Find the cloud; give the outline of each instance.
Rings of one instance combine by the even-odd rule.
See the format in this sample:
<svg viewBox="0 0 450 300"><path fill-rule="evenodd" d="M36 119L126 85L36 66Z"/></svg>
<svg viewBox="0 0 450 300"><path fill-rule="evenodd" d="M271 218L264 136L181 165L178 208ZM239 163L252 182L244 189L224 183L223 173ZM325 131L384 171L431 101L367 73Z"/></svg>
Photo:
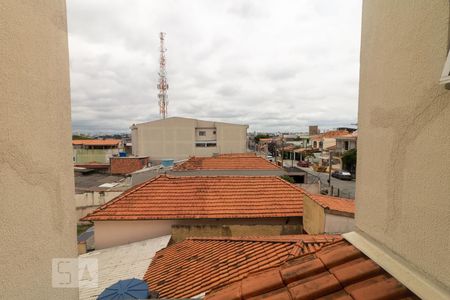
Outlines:
<svg viewBox="0 0 450 300"><path fill-rule="evenodd" d="M334 1L306 0L276 1L272 0L248 1L169 0L165 1L126 0L70 0L68 5L69 44L71 71L72 115L74 130L86 132L126 132L131 124L158 118L157 88L159 61L159 31L166 31L167 66L169 85L169 116L181 116L250 124L250 131L301 131L311 124L317 124L325 128L348 125L357 121L357 110L361 6L361 0Z"/></svg>

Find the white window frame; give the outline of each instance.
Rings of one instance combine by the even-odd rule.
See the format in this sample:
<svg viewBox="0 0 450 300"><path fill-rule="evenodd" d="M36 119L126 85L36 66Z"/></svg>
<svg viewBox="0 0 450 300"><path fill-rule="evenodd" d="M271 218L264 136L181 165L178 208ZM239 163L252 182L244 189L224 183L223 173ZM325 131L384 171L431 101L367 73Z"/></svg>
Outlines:
<svg viewBox="0 0 450 300"><path fill-rule="evenodd" d="M441 76L440 80L440 84L445 84L450 83L450 49L449 52L447 56L446 62L445 62L443 70Z"/></svg>

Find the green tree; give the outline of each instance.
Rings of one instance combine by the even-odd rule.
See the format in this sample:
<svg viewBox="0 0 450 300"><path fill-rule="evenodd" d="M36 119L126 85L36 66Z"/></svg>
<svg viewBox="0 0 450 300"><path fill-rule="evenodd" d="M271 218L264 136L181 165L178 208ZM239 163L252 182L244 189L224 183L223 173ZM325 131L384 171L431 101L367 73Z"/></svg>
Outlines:
<svg viewBox="0 0 450 300"><path fill-rule="evenodd" d="M353 150L346 151L341 158L342 160L343 169L344 169L354 174L356 173L357 154L357 150L355 149L351 149Z"/></svg>
<svg viewBox="0 0 450 300"><path fill-rule="evenodd" d="M258 141L262 138L270 138L270 135L266 134L257 134L254 139L255 142L258 143L260 142Z"/></svg>
<svg viewBox="0 0 450 300"><path fill-rule="evenodd" d="M72 135L72 140L84 140L93 139L93 138L87 135L83 134L76 134Z"/></svg>

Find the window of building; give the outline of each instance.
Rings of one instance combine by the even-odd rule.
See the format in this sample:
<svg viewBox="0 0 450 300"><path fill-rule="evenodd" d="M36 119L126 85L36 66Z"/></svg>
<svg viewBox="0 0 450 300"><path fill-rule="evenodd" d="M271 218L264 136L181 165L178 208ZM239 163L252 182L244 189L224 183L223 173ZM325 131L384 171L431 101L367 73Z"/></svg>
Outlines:
<svg viewBox="0 0 450 300"><path fill-rule="evenodd" d="M349 148L349 142L348 141L344 141L344 150L348 150Z"/></svg>
<svg viewBox="0 0 450 300"><path fill-rule="evenodd" d="M216 133L215 129L213 132L214 136Z"/></svg>
<svg viewBox="0 0 450 300"><path fill-rule="evenodd" d="M199 136L206 136L206 131L200 131L198 132Z"/></svg>
<svg viewBox="0 0 450 300"><path fill-rule="evenodd" d="M211 143L207 143L207 147L216 147L216 143L214 142L209 142Z"/></svg>

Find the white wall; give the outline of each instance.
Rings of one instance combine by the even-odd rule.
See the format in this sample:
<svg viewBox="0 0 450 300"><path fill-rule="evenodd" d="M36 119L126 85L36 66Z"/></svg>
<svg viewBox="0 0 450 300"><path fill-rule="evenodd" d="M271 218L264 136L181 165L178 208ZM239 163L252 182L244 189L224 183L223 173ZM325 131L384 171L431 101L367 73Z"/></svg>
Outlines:
<svg viewBox="0 0 450 300"><path fill-rule="evenodd" d="M355 219L351 217L344 216L325 213L325 233L346 233L355 230Z"/></svg>
<svg viewBox="0 0 450 300"><path fill-rule="evenodd" d="M0 238L0 299L78 299L78 289L60 288L52 288L52 258L77 258L75 207L74 202L74 185L71 142L71 123L68 49L65 0L22 1L12 0L2 0L0 6L0 129Z"/></svg>
<svg viewBox="0 0 450 300"><path fill-rule="evenodd" d="M171 159L179 160L188 158L190 156L211 156L215 153L239 153L246 152L246 139L247 125L230 124L226 123L199 120L187 118L172 117L164 120L159 120L138 124L132 130L132 134L133 154L141 156L150 156L150 160ZM216 133L217 147L195 147L196 140L203 140L196 135L196 128L216 128Z"/></svg>
<svg viewBox="0 0 450 300"><path fill-rule="evenodd" d="M449 1L415 1L365 0L363 7L363 13L358 130L358 152L356 198L356 224L359 229L410 263L414 267L424 272L430 277L450 287L450 161L449 157L450 141L450 92L439 81L449 46Z"/></svg>

